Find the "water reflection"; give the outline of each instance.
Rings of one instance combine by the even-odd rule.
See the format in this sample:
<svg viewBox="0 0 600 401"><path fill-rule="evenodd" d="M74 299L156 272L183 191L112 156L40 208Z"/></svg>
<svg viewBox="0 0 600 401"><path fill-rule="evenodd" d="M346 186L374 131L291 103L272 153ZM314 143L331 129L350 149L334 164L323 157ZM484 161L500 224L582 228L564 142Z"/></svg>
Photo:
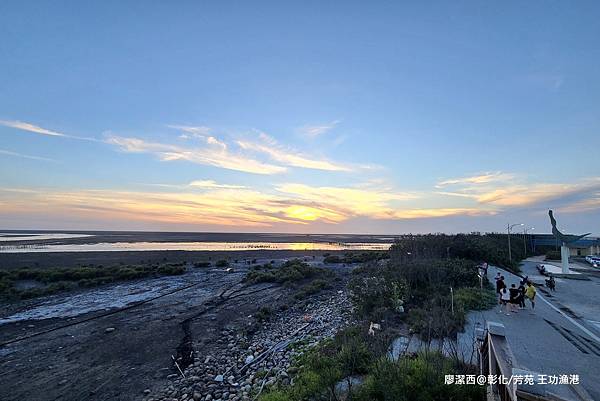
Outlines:
<svg viewBox="0 0 600 401"><path fill-rule="evenodd" d="M87 237L91 237L94 235L82 234L62 234L58 233L44 234L30 234L0 233L0 242L15 241L25 241L44 240L63 239L82 238Z"/></svg>
<svg viewBox="0 0 600 401"><path fill-rule="evenodd" d="M39 244L33 245L8 245L0 246L0 253L48 252L83 252L106 251L151 251L174 250L197 251L236 251L259 250L293 250L304 251L317 250L321 251L352 250L388 250L392 243L346 243L324 242L118 242L113 243L71 244L43 245Z"/></svg>

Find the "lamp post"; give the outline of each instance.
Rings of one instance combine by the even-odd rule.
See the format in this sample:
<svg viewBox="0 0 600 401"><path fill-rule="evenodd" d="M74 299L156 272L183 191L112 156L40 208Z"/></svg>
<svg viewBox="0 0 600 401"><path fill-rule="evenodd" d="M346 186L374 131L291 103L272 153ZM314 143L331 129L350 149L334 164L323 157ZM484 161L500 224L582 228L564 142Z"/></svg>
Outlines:
<svg viewBox="0 0 600 401"><path fill-rule="evenodd" d="M528 230L530 230L532 231L536 229L533 227L526 228L525 226L524 231L523 239L524 245L524 254L526 258L527 256L527 250L526 239Z"/></svg>
<svg viewBox="0 0 600 401"><path fill-rule="evenodd" d="M522 226L525 224L521 223L512 224L512 226L509 222L507 225L508 248L509 254L509 262L512 263L511 244L510 240L511 236L511 231L513 227L518 226Z"/></svg>

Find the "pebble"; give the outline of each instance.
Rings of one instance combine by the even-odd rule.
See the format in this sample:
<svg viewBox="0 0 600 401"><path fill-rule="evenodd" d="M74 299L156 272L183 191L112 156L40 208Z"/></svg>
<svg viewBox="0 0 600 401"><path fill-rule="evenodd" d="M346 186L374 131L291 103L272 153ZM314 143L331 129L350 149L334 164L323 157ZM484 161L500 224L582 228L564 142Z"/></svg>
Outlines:
<svg viewBox="0 0 600 401"><path fill-rule="evenodd" d="M298 368L292 365L292 360L306 349L317 344L320 340L331 337L340 329L351 321L352 307L346 294L342 292L328 297L320 297L308 305L293 306L279 313L276 319L264 323L250 336L236 332L236 328L225 328L217 332L219 336L215 342L217 346L210 354L196 355L193 363L184 371L186 379L179 378L178 374L168 375L174 379L160 394L153 397L158 400L201 401L250 401L250 394L257 392L264 380L265 387L272 386L279 382L284 385L291 384ZM258 356L281 341L285 340L301 326L308 322L312 323L301 346L293 349L289 347L271 355L260 362L252 364ZM244 373L238 374L238 369L251 363ZM198 342L199 347L204 347L210 340ZM272 368L270 375L265 378L264 373ZM239 376L239 383L235 382L235 376ZM218 372L228 372L227 376ZM257 377L259 371L263 372Z"/></svg>
<svg viewBox="0 0 600 401"><path fill-rule="evenodd" d="M117 330L113 327L110 327L105 329L105 333L109 333L114 331Z"/></svg>

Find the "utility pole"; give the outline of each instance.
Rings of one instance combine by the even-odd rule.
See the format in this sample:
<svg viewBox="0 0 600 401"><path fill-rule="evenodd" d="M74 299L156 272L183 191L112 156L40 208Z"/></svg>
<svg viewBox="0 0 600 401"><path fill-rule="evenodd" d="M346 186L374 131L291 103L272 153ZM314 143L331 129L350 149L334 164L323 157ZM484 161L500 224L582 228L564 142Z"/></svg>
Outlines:
<svg viewBox="0 0 600 401"><path fill-rule="evenodd" d="M523 240L524 246L525 257L527 257L527 244L526 240L527 236L527 231L530 230L535 230L535 228L534 227L530 227L528 228L524 228L523 236Z"/></svg>
<svg viewBox="0 0 600 401"><path fill-rule="evenodd" d="M510 231L511 227L509 222L507 225L507 231L508 243L509 261L510 262L512 263L511 247L510 236Z"/></svg>
<svg viewBox="0 0 600 401"><path fill-rule="evenodd" d="M521 226L525 225L522 223L512 224L508 223L507 226L508 247L509 255L509 262L513 263L512 262L511 243L510 239L511 235L511 229L516 226Z"/></svg>

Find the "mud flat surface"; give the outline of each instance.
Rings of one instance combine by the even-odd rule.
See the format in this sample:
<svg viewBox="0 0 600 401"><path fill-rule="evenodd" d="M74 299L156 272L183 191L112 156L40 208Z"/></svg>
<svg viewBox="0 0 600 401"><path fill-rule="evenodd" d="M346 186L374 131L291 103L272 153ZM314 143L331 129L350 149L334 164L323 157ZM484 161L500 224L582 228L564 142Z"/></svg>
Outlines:
<svg viewBox="0 0 600 401"><path fill-rule="evenodd" d="M73 267L90 264L107 266L121 264L132 264L168 262L172 263L183 262L197 262L210 261L214 262L223 259L231 261L237 260L241 261L246 260L251 261L255 259L262 264L271 260L303 256L319 258L325 253L336 254L343 254L348 251L300 251L278 250L253 250L251 251L139 251L121 251L78 252L0 253L0 269L6 269L26 267L38 268L51 267Z"/></svg>
<svg viewBox="0 0 600 401"><path fill-rule="evenodd" d="M111 285L83 291L55 295L21 303L7 308L3 305L0 314L0 400L134 400L163 391L176 376L180 374L172 358L176 358L183 369L192 368L204 354L217 355L227 353L227 343L223 344L224 333L246 333L256 321L252 316L264 305L277 310L279 305L290 304L290 289L267 283L248 286L241 282L248 266L241 263L234 265L233 272L212 268L200 269L188 268L188 273L175 277L165 277ZM347 278L348 269L335 267L341 283ZM305 256L305 252L292 254L297 257ZM311 255L306 255L308 260L314 263ZM338 288L328 291L335 295ZM309 300L299 300L292 303L301 303Z"/></svg>

